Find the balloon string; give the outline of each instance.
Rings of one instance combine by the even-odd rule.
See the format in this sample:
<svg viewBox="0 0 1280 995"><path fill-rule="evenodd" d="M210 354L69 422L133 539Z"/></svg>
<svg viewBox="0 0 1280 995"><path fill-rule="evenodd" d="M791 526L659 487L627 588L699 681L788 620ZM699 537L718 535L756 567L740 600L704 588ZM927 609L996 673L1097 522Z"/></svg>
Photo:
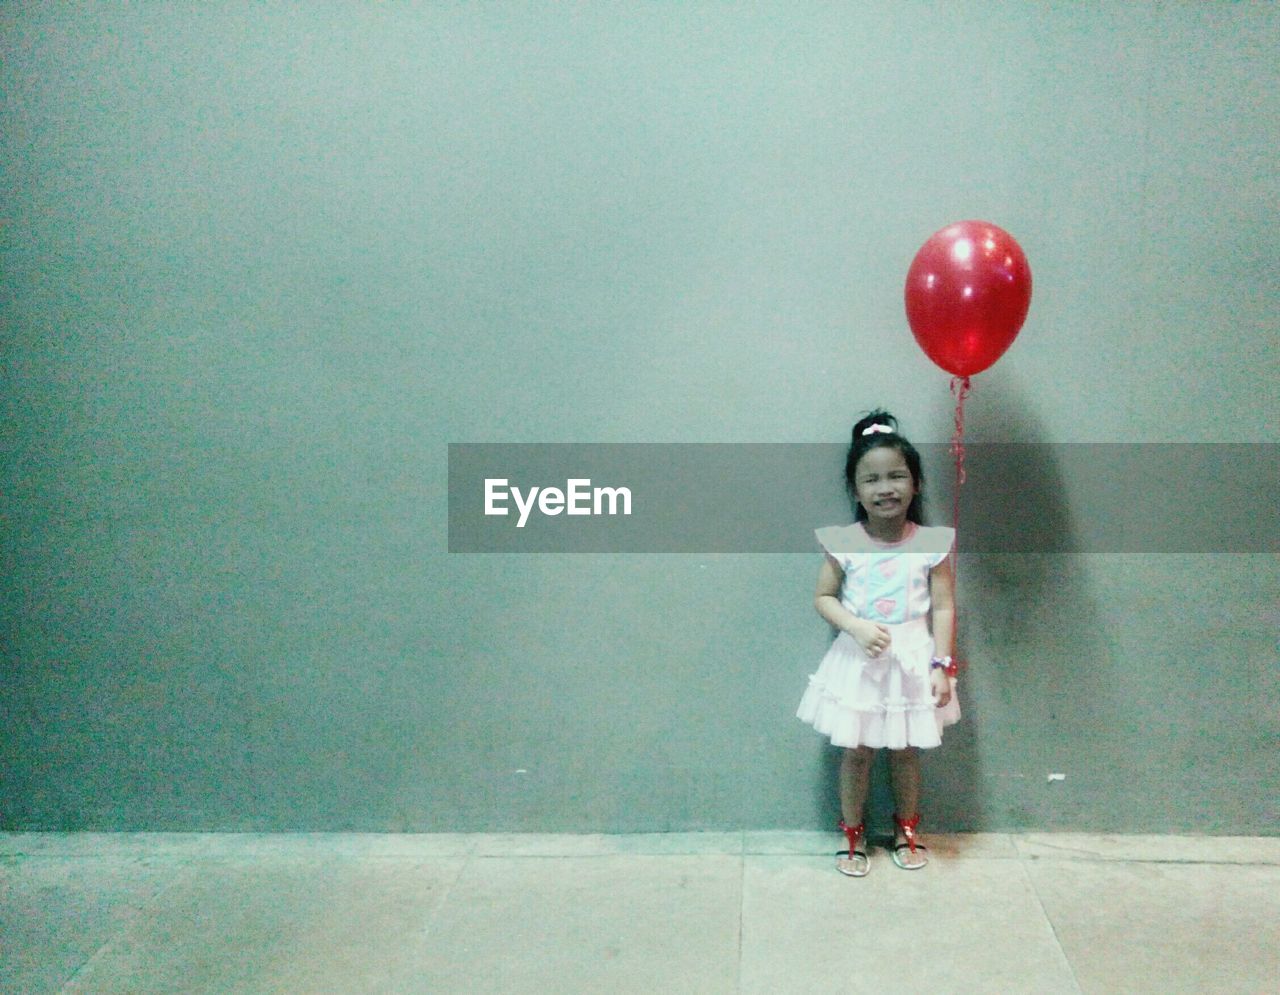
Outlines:
<svg viewBox="0 0 1280 995"><path fill-rule="evenodd" d="M956 406L954 419L955 431L951 441L950 450L955 459L956 475L953 502L953 526L958 532L960 503L960 489L965 480L963 431L964 423L963 408L964 402L971 390L970 377L954 376L951 381L951 392L956 398Z"/></svg>
<svg viewBox="0 0 1280 995"><path fill-rule="evenodd" d="M964 460L965 454L963 439L964 418L963 413L964 402L971 390L970 377L954 376L951 381L951 392L957 398L954 419L955 429L950 448L955 460L955 483L953 497L953 527L955 531L955 561L953 565L953 586L958 586L959 528L961 488L965 480ZM958 603L953 616L953 653L960 668L966 665L960 661L959 644L959 615Z"/></svg>

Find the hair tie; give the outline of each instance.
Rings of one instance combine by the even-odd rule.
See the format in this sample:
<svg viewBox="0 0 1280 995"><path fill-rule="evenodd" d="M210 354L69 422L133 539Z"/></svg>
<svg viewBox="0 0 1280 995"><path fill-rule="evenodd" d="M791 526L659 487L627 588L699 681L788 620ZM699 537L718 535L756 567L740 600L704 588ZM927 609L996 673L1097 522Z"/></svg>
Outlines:
<svg viewBox="0 0 1280 995"><path fill-rule="evenodd" d="M864 429L861 434L865 436L875 433L893 434L893 429L887 425L876 423Z"/></svg>

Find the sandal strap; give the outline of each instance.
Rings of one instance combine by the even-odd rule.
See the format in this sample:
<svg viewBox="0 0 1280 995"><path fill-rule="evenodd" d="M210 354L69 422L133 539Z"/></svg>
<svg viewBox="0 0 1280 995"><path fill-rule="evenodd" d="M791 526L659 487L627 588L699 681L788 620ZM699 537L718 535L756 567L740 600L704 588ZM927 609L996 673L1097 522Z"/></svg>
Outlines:
<svg viewBox="0 0 1280 995"><path fill-rule="evenodd" d="M852 859L855 849L865 833L865 821L860 823L856 826L851 827L847 825L845 821L841 819L838 825L841 830L845 833L848 840L850 860Z"/></svg>
<svg viewBox="0 0 1280 995"><path fill-rule="evenodd" d="M906 844L899 844L895 850L904 845L909 846L910 852L914 855L917 849L916 836L916 830L921 819L921 813L917 812L914 817L904 820L895 813L892 818L906 840ZM921 844L920 849L925 849Z"/></svg>

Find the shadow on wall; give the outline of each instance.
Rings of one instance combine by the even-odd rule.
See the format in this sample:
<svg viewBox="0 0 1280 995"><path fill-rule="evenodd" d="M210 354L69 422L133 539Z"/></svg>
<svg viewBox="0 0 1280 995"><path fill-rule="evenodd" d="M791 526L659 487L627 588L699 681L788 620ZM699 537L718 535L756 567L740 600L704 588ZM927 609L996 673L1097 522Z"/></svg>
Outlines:
<svg viewBox="0 0 1280 995"><path fill-rule="evenodd" d="M1077 547L1063 478L1049 446L995 447L978 448L965 463L967 479L1009 482L995 491L1008 504L1011 521L1034 522L1062 539L1053 553L1034 550L993 553L965 549L965 491L960 512L958 584L958 655L969 665L959 680L962 722L946 730L942 748L923 751L922 813L925 831L999 831L1096 825L1087 807L1097 802L1086 778L1070 778L1081 763L1114 768L1103 760L1119 717L1112 692L1113 658ZM966 440L1044 442L1044 428L1011 383L994 371L985 375L966 405ZM876 762L867 812L869 832L880 837L892 832L893 800L887 776L887 760L882 751ZM926 468L929 522L951 524L954 467ZM823 808L815 814L821 826L831 826L839 817L836 787L841 750L829 747L822 752ZM1048 780L1049 773L1067 773L1066 780Z"/></svg>

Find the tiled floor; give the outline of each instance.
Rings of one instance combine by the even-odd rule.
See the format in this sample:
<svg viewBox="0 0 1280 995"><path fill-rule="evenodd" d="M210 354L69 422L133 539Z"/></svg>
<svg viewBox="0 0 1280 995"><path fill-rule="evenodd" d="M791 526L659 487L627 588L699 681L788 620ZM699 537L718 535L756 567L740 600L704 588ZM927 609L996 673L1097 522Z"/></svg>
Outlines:
<svg viewBox="0 0 1280 995"><path fill-rule="evenodd" d="M1280 838L1120 837L1057 834L934 836L932 865L912 874L895 868L884 850L873 850L873 873L858 881L836 874L831 856L841 839L837 834L748 832L627 836L120 834L0 834L0 990L7 993L460 992L608 993L977 992L1272 993L1280 988Z"/></svg>

